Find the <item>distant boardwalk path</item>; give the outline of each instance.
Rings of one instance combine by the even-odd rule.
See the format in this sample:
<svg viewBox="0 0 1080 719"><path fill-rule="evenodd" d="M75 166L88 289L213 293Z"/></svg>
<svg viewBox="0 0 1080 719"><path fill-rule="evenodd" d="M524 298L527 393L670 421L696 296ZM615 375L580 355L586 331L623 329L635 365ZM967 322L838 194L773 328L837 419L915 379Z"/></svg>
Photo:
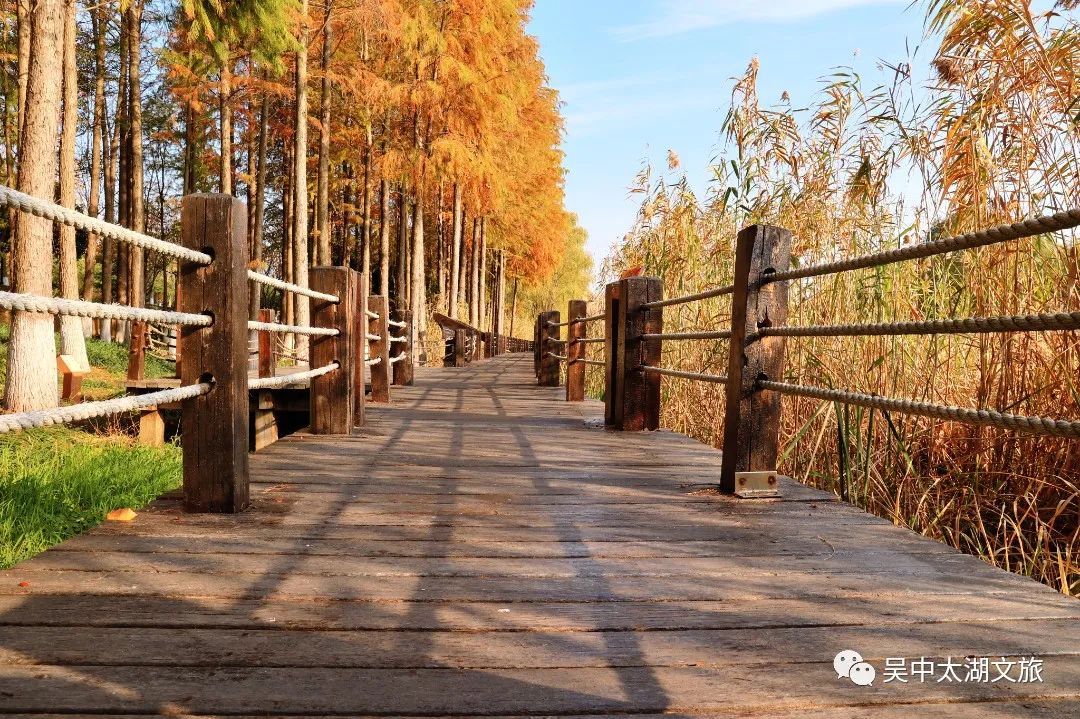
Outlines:
<svg viewBox="0 0 1080 719"><path fill-rule="evenodd" d="M129 525L109 523L0 575L0 714L403 716L653 714L832 717L1080 717L1080 603L842 504L823 493L788 484L783 502L737 500L694 488L719 473L719 452L673 433L614 433L583 423L582 406L564 402L562 388L536 388L530 356L506 355L461 369L422 369L415 385L396 392L393 406L368 408L368 425L349 439L294 435L251 457L254 509L240 516L183 514L176 499L164 499ZM885 658L964 662L967 655L991 658L988 681L938 681L942 674L885 683ZM832 657L844 649L860 652L878 671L871 688L837 678ZM1041 658L1043 682L991 681L1001 656Z"/></svg>

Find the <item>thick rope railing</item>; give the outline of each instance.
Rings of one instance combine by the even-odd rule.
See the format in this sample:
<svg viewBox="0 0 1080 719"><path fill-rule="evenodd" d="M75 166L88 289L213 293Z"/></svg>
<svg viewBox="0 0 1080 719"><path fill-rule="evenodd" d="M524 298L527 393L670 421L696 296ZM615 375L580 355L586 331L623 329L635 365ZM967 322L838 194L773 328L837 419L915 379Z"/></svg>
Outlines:
<svg viewBox="0 0 1080 719"><path fill-rule="evenodd" d="M571 344L593 344L602 343L606 342L606 338L578 338L571 341Z"/></svg>
<svg viewBox="0 0 1080 719"><path fill-rule="evenodd" d="M920 321L841 325L793 326L764 327L759 329L755 336L814 337L847 336L923 335L932 334L970 334L1002 332L1058 331L1080 329L1080 312L1057 313L947 319Z"/></svg>
<svg viewBox="0 0 1080 719"><path fill-rule="evenodd" d="M550 351L545 354L548 356L554 358L561 362L568 360L566 356L560 355Z"/></svg>
<svg viewBox="0 0 1080 719"><path fill-rule="evenodd" d="M0 415L0 434L18 430L24 430L88 420L89 419L132 412L160 405L182 401L206 394L212 389L212 383L202 383L195 385L170 389L144 394L28 412Z"/></svg>
<svg viewBox="0 0 1080 719"><path fill-rule="evenodd" d="M378 313L374 312L370 310L365 311L367 317L370 319L375 320L379 319L382 316Z"/></svg>
<svg viewBox="0 0 1080 719"><path fill-rule="evenodd" d="M401 343L408 342L410 338L403 336L392 336L388 339L390 343Z"/></svg>
<svg viewBox="0 0 1080 719"><path fill-rule="evenodd" d="M391 365L395 364L398 362L405 360L408 356L407 354L402 354L397 356L390 358L389 363Z"/></svg>
<svg viewBox="0 0 1080 719"><path fill-rule="evenodd" d="M785 394L875 409L1019 431L1033 434L1075 438L1080 436L1080 422L1060 420L1042 417L1007 414L985 409L971 409L860 393L761 380L756 384L763 389Z"/></svg>
<svg viewBox="0 0 1080 719"><path fill-rule="evenodd" d="M112 224L54 203L36 198L9 187L0 185L0 204L12 208L101 236L174 257L208 266L212 261L212 257L205 253L194 250L129 229Z"/></svg>
<svg viewBox="0 0 1080 719"><path fill-rule="evenodd" d="M391 320L392 321L388 321L388 325L395 328L399 329L403 329L408 326L406 322L399 321L395 321Z"/></svg>
<svg viewBox="0 0 1080 719"><path fill-rule="evenodd" d="M557 322L548 321L546 326L553 328L557 328L566 327L570 325L571 321L555 323Z"/></svg>
<svg viewBox="0 0 1080 719"><path fill-rule="evenodd" d="M596 360L580 359L574 359L569 362L569 364L583 364L589 366L593 366L604 367L606 362Z"/></svg>
<svg viewBox="0 0 1080 719"><path fill-rule="evenodd" d="M254 321L248 321L247 326L249 330L263 331L314 336L336 336L341 333L338 329L308 326L292 325Z"/></svg>
<svg viewBox="0 0 1080 719"><path fill-rule="evenodd" d="M694 332L668 333L650 334L642 334L639 338L643 340L671 340L675 341L686 340L704 340L731 339L732 333L729 329L724 331Z"/></svg>
<svg viewBox="0 0 1080 719"><path fill-rule="evenodd" d="M185 313L67 299L46 297L36 295L6 292L0 292L0 306L10 310L55 315L63 315L102 319L112 319L126 321L138 321L197 326L210 326L214 322L210 316L201 314Z"/></svg>
<svg viewBox="0 0 1080 719"><path fill-rule="evenodd" d="M381 335L370 333L365 333L365 337L368 341L375 342L381 340Z"/></svg>
<svg viewBox="0 0 1080 719"><path fill-rule="evenodd" d="M643 365L638 367L639 371L667 376L718 384L728 384L728 376L683 371L653 366Z"/></svg>
<svg viewBox="0 0 1080 719"><path fill-rule="evenodd" d="M589 316L571 320L568 324L573 324L590 323L596 321L604 320L607 316L603 314Z"/></svg>
<svg viewBox="0 0 1080 719"><path fill-rule="evenodd" d="M376 357L378 358L368 359L364 361L366 366L371 367L377 365L382 362L382 357Z"/></svg>
<svg viewBox="0 0 1080 719"><path fill-rule="evenodd" d="M868 254L848 259L770 274L761 279L763 283L799 279L885 265L907 260L918 259L946 253L1020 239L1080 226L1080 208L1011 224L1001 225L953 237L944 238L887 251Z"/></svg>
<svg viewBox="0 0 1080 719"><path fill-rule="evenodd" d="M341 300L333 295L319 292L260 273L250 270L248 272L248 279L254 282L273 287L296 294L331 302L337 303Z"/></svg>
<svg viewBox="0 0 1080 719"><path fill-rule="evenodd" d="M641 305L641 309L652 309L684 304L708 299L734 293L734 285L729 285L694 294L645 303Z"/></svg>
<svg viewBox="0 0 1080 719"><path fill-rule="evenodd" d="M263 389L280 388L304 382L330 373L340 367L340 363L334 362L325 366L307 371L272 377L249 379L248 384L248 389Z"/></svg>

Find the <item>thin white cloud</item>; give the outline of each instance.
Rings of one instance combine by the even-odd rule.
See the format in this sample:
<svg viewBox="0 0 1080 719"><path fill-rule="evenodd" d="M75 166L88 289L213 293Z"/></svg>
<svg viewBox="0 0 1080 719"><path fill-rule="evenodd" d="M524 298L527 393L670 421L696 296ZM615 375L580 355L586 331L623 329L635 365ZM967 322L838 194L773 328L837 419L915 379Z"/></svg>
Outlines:
<svg viewBox="0 0 1080 719"><path fill-rule="evenodd" d="M612 32L621 39L628 41L650 38L665 37L742 22L759 22L780 23L804 19L817 15L862 6L896 4L909 0L759 0L755 3L744 0L657 0L658 13L648 21L614 28Z"/></svg>

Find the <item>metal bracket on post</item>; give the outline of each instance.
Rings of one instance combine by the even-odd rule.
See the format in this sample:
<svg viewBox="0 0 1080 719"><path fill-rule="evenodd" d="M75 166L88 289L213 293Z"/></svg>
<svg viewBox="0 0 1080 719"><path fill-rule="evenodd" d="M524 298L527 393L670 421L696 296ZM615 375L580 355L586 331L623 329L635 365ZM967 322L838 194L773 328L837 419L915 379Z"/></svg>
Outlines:
<svg viewBox="0 0 1080 719"><path fill-rule="evenodd" d="M742 498L776 498L780 496L779 489L778 476L775 471L751 471L749 472L737 472L735 476L736 483L735 496Z"/></svg>

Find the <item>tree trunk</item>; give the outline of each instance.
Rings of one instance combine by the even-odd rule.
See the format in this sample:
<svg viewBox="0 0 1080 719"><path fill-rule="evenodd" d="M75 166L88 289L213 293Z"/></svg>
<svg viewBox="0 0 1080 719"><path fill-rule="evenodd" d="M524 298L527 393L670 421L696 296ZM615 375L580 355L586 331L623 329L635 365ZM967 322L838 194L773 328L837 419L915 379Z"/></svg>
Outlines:
<svg viewBox="0 0 1080 719"><path fill-rule="evenodd" d="M138 232L146 232L144 197L144 181L141 89L141 50L143 7L144 0L133 0L127 10L130 27L129 53L130 57L128 65L129 75L130 117L131 126L130 137L130 206L129 227ZM129 303L134 307L145 307L144 266L144 252L142 248L131 246L129 257Z"/></svg>
<svg viewBox="0 0 1080 719"><path fill-rule="evenodd" d="M398 243L396 261L396 273L395 292L397 307L401 309L409 308L406 274L408 252L409 224L409 204L405 184L401 183L400 189L398 235Z"/></svg>
<svg viewBox="0 0 1080 719"><path fill-rule="evenodd" d="M114 120L111 129L107 126L107 117L103 127L106 132L107 142L103 142L103 164L104 220L111 224L115 224L117 219L116 188L119 139L118 123ZM114 301L115 270L117 255L117 242L105 236L102 241L102 268L101 273L102 291L102 303L109 304ZM113 341L113 321L103 319L100 324L100 340Z"/></svg>
<svg viewBox="0 0 1080 719"><path fill-rule="evenodd" d="M308 0L301 0L301 28L298 39L299 43L296 60L296 102L293 181L294 201L292 210L294 222L292 239L294 267L294 283L304 287L308 287L308 196L307 192L308 98L307 81L308 45ZM310 306L308 297L296 296L295 324L306 326L310 324ZM300 357L306 356L308 344L306 336L299 335L293 341Z"/></svg>
<svg viewBox="0 0 1080 719"><path fill-rule="evenodd" d="M464 239L463 224L463 199L460 184L455 182L453 190L453 222L451 271L450 278L451 283L450 290L450 316L456 319L461 301L462 282L460 283L462 247Z"/></svg>
<svg viewBox="0 0 1080 719"><path fill-rule="evenodd" d="M331 49L331 22L332 2L328 1L325 8L324 31L321 59L320 138L318 164L317 193L315 213L316 217L316 254L315 265L332 265L331 252L331 235L329 205L330 161L331 84L329 76Z"/></svg>
<svg viewBox="0 0 1080 719"><path fill-rule="evenodd" d="M233 113L231 104L232 82L232 73L230 51L227 45L224 50L225 58L220 71L219 104L220 138L220 160L219 164L220 182L220 193L232 195L234 191L233 172Z"/></svg>
<svg viewBox="0 0 1080 719"><path fill-rule="evenodd" d="M372 132L370 122L367 126L367 142L364 161L362 198L362 222L360 228L362 248L362 257L361 270L368 279L371 288L372 241L371 182L372 152ZM372 287L372 293L375 293Z"/></svg>
<svg viewBox="0 0 1080 719"><path fill-rule="evenodd" d="M126 227L130 227L130 97L129 86L130 74L128 70L129 60L130 26L127 21L128 17L125 12L120 19L119 60L119 72L117 84L116 117L118 139L117 152L117 223ZM129 287L129 270L130 248L123 243L115 242L116 261L116 301L120 304L128 303ZM127 332L127 323L113 320L113 340L121 344L126 342Z"/></svg>
<svg viewBox="0 0 1080 719"><path fill-rule="evenodd" d="M16 0L17 36L17 79L18 95L17 130L21 150L22 128L25 121L27 91L32 27L30 12L31 0Z"/></svg>
<svg viewBox="0 0 1080 719"><path fill-rule="evenodd" d="M478 272L477 285L479 294L478 311L479 326L485 326L490 329L492 325L486 325L487 321L487 269L486 234L481 231L478 238L478 251L479 255L478 264ZM482 221L479 226L483 229Z"/></svg>
<svg viewBox="0 0 1080 719"><path fill-rule="evenodd" d="M419 366L422 350L421 342L424 336L426 309L426 296L424 238L424 197L422 188L418 186L413 219L411 271L411 300L410 307L413 319L411 326L412 346L418 349L414 353L413 362L414 366Z"/></svg>
<svg viewBox="0 0 1080 719"><path fill-rule="evenodd" d="M252 263L261 270L263 265L263 254L266 182L267 168L268 130L269 100L268 95L264 93L261 99L256 170L254 185L254 217L252 247ZM253 283L250 292L250 301L251 319L257 320L260 307L261 288Z"/></svg>
<svg viewBox="0 0 1080 719"><path fill-rule="evenodd" d="M34 0L28 10L30 33L24 115L19 145L21 153L18 175L18 190L49 202L54 198L56 169L56 119L60 115L62 55L55 50L62 47L64 7L61 0ZM52 317L44 314L15 312L12 321L5 392L5 406L12 411L38 410L56 406L58 401ZM23 212L18 221L14 238L14 291L48 297L52 295L52 222Z"/></svg>
<svg viewBox="0 0 1080 719"><path fill-rule="evenodd" d="M390 261L390 236L391 232L390 215L390 183L386 178L382 178L380 185L380 263L379 284L377 293L389 297L390 293L389 283Z"/></svg>
<svg viewBox="0 0 1080 719"><path fill-rule="evenodd" d="M104 4L99 4L91 13L94 53L95 90L92 129L90 182L88 204L88 214L96 218L100 210L102 165L104 148L105 94L105 27L106 23ZM82 288L82 299L90 302L94 298L95 268L101 239L95 234L90 234L87 241ZM84 322L84 330L88 329L89 322Z"/></svg>
<svg viewBox="0 0 1080 719"><path fill-rule="evenodd" d="M78 114L78 100L76 46L76 0L64 0L63 63L63 110L59 165L59 180L60 204L71 209L75 207L75 150ZM61 296L66 299L79 300L79 285L75 228L68 225L60 225L60 257L59 268ZM89 367L82 321L79 317L64 314L60 319L60 353L72 357L79 367L88 371Z"/></svg>

